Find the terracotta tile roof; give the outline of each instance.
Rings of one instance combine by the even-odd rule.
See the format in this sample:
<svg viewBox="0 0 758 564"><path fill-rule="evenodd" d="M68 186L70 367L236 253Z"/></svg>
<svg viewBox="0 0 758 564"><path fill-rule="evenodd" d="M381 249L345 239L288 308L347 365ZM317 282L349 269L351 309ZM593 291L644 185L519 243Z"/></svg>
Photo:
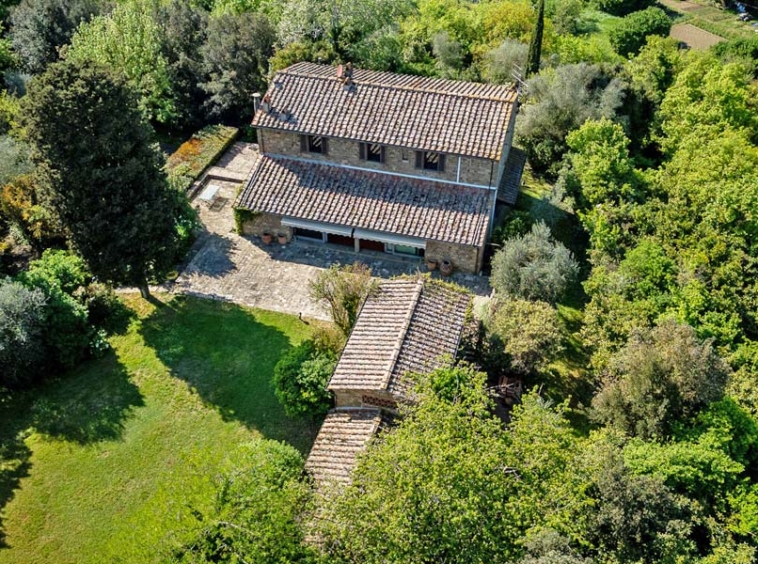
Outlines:
<svg viewBox="0 0 758 564"><path fill-rule="evenodd" d="M510 205L515 205L520 189L523 172L526 162L526 153L515 147L511 147L503 176L498 191L498 200L502 201Z"/></svg>
<svg viewBox="0 0 758 564"><path fill-rule="evenodd" d="M353 73L353 88L346 89L336 75L335 67L310 63L298 63L276 74L267 92L272 110L256 112L253 126L432 151L499 160L504 142L507 128L517 97L516 91L509 86L474 83L356 69Z"/></svg>
<svg viewBox="0 0 758 564"><path fill-rule="evenodd" d="M376 291L365 302L328 386L330 390L385 390L403 397L407 396L408 384L404 376L409 372L426 373L438 367L443 354L455 357L471 297L463 290L456 290L435 281L419 278L391 280L381 283Z"/></svg>
<svg viewBox="0 0 758 564"><path fill-rule="evenodd" d="M406 178L393 175L341 168L335 165L279 156L261 155L254 167L246 187L240 195L235 205L249 210L430 240L475 246L481 246L485 243L489 220L491 197L489 190L457 186L438 182Z"/></svg>
<svg viewBox="0 0 758 564"><path fill-rule="evenodd" d="M331 481L341 483L349 483L350 475L356 464L356 455L364 449L371 438L376 434L383 422L383 417L380 409L355 408L357 409L338 409L330 411L327 415L321 427L305 464L305 468L311 472L317 482Z"/></svg>

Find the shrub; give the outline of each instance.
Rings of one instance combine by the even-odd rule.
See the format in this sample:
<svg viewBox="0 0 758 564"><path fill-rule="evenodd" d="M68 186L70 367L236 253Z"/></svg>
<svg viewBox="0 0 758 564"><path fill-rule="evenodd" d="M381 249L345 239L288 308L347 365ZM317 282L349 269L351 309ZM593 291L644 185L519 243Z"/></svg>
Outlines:
<svg viewBox="0 0 758 564"><path fill-rule="evenodd" d="M313 340L308 340L292 349L282 357L275 367L273 381L277 397L284 408L286 414L291 417L308 415L317 416L327 412L331 404L331 397L326 387L336 364L337 357L331 350L319 348Z"/></svg>
<svg viewBox="0 0 758 564"><path fill-rule="evenodd" d="M43 338L45 327L45 307L46 299L44 293L38 289L29 289L17 282L13 282L9 279L2 279L0 283L0 367L0 386L11 388L24 386L32 382L42 372L45 361L45 348Z"/></svg>
<svg viewBox="0 0 758 564"><path fill-rule="evenodd" d="M511 210L500 225L494 229L493 234L491 239L493 244L500 246L506 241L515 237L522 236L529 232L534 222L533 215L526 211L516 210Z"/></svg>
<svg viewBox="0 0 758 564"><path fill-rule="evenodd" d="M218 159L234 141L239 131L237 128L219 125L212 125L204 128L196 133L186 142L179 147L176 152L167 159L166 168L173 185L180 190L188 190L196 179L200 177L204 170Z"/></svg>
<svg viewBox="0 0 758 564"><path fill-rule="evenodd" d="M87 356L96 334L89 322L87 308L73 296L79 288L89 283L91 278L82 259L70 252L47 250L40 259L31 263L28 271L20 275L19 280L29 288L39 289L48 298L45 310L46 320L44 338L48 351L50 364L57 367L71 368Z"/></svg>
<svg viewBox="0 0 758 564"><path fill-rule="evenodd" d="M648 36L655 35L664 37L669 34L671 27L671 21L663 10L651 7L641 11L632 13L624 18L622 22L609 33L609 38L612 46L616 52L623 56L629 56L636 55L645 44Z"/></svg>
<svg viewBox="0 0 758 564"><path fill-rule="evenodd" d="M504 296L543 301L553 303L562 295L571 281L578 274L578 264L573 258L571 252L562 244L553 240L549 228L544 223L540 222L533 226L531 231L525 235L516 237L505 242L503 248L496 253L493 259L491 283L497 292Z"/></svg>
<svg viewBox="0 0 758 564"><path fill-rule="evenodd" d="M314 281L310 281L309 288L311 300L327 302L333 322L342 331L345 336L349 335L356 320L361 306L374 287L370 268L360 263L343 266L334 265L329 269L320 272Z"/></svg>
<svg viewBox="0 0 758 564"><path fill-rule="evenodd" d="M515 299L498 301L494 305L493 310L487 323L491 338L495 339L494 345L507 355L509 366L518 373L527 374L533 373L544 367L560 350L563 337L556 309L544 302L533 302Z"/></svg>
<svg viewBox="0 0 758 564"><path fill-rule="evenodd" d="M27 173L14 178L0 189L0 212L10 224L19 230L25 240L38 252L54 243L55 239L64 239L57 229L51 213L45 206L41 205L37 187L32 176Z"/></svg>

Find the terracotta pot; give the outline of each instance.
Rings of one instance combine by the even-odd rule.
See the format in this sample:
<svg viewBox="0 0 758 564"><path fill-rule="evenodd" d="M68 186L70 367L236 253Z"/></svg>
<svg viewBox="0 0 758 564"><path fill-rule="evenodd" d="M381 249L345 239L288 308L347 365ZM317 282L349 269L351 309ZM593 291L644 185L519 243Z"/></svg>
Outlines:
<svg viewBox="0 0 758 564"><path fill-rule="evenodd" d="M268 232L263 232L261 236L261 239L263 243L267 245L272 243L272 234Z"/></svg>
<svg viewBox="0 0 758 564"><path fill-rule="evenodd" d="M453 271L453 267L452 263L448 260L442 260L440 264L440 271L443 276L449 276L451 275Z"/></svg>
<svg viewBox="0 0 758 564"><path fill-rule="evenodd" d="M278 233L277 236L278 243L281 245L284 245L288 243L287 235L282 233Z"/></svg>
<svg viewBox="0 0 758 564"><path fill-rule="evenodd" d="M427 259L426 261L426 265L428 270L431 271L435 270L437 267L437 261L433 259Z"/></svg>

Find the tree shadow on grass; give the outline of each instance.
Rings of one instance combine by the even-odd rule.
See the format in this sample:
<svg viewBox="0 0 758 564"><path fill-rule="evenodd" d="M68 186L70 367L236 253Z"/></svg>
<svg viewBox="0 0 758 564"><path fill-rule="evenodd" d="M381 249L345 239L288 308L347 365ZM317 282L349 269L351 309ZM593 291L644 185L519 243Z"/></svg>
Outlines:
<svg viewBox="0 0 758 564"><path fill-rule="evenodd" d="M26 391L0 395L0 511L12 500L22 479L30 475L32 453L25 440L34 430L51 440L64 440L82 444L118 439L132 409L143 405L143 399L137 387L130 381L126 372L117 359L115 353L110 352L104 357L84 364L60 378ZM8 548L2 521L0 519L0 548Z"/></svg>
<svg viewBox="0 0 758 564"><path fill-rule="evenodd" d="M12 500L21 480L29 475L31 467L31 451L24 441L28 423L28 411L29 401L23 396L19 400L3 393L0 397L0 510ZM0 517L0 549L8 548L6 541L2 519Z"/></svg>
<svg viewBox="0 0 758 564"><path fill-rule="evenodd" d="M319 421L287 418L275 395L272 383L274 367L281 357L292 345L288 336L281 330L258 320L253 312L235 304L178 296L143 322L141 332L144 339L175 377L184 381L198 394L205 404L217 410L225 421L240 421L248 428L259 432L266 438L288 442L304 453L308 452L318 430ZM283 316L294 324L303 323L293 316Z"/></svg>
<svg viewBox="0 0 758 564"><path fill-rule="evenodd" d="M133 409L144 405L143 397L112 350L104 357L84 364L57 381L50 383L32 404L30 411L30 424L37 432L51 439L71 441L81 445L106 440L117 440L121 435L125 423Z"/></svg>

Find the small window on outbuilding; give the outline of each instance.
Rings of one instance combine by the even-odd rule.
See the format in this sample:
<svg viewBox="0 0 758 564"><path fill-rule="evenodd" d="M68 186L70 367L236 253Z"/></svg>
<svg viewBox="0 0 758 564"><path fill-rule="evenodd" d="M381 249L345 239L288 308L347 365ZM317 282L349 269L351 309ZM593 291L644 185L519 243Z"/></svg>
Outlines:
<svg viewBox="0 0 758 564"><path fill-rule="evenodd" d="M305 152L319 154L328 154L328 147L327 138L321 136L307 135L301 135L301 152Z"/></svg>
<svg viewBox="0 0 758 564"><path fill-rule="evenodd" d="M444 155L440 153L425 151L427 152L416 152L416 168L426 170L444 172Z"/></svg>
<svg viewBox="0 0 758 564"><path fill-rule="evenodd" d="M379 144L359 143L359 156L361 160L380 163L385 162L385 147Z"/></svg>

